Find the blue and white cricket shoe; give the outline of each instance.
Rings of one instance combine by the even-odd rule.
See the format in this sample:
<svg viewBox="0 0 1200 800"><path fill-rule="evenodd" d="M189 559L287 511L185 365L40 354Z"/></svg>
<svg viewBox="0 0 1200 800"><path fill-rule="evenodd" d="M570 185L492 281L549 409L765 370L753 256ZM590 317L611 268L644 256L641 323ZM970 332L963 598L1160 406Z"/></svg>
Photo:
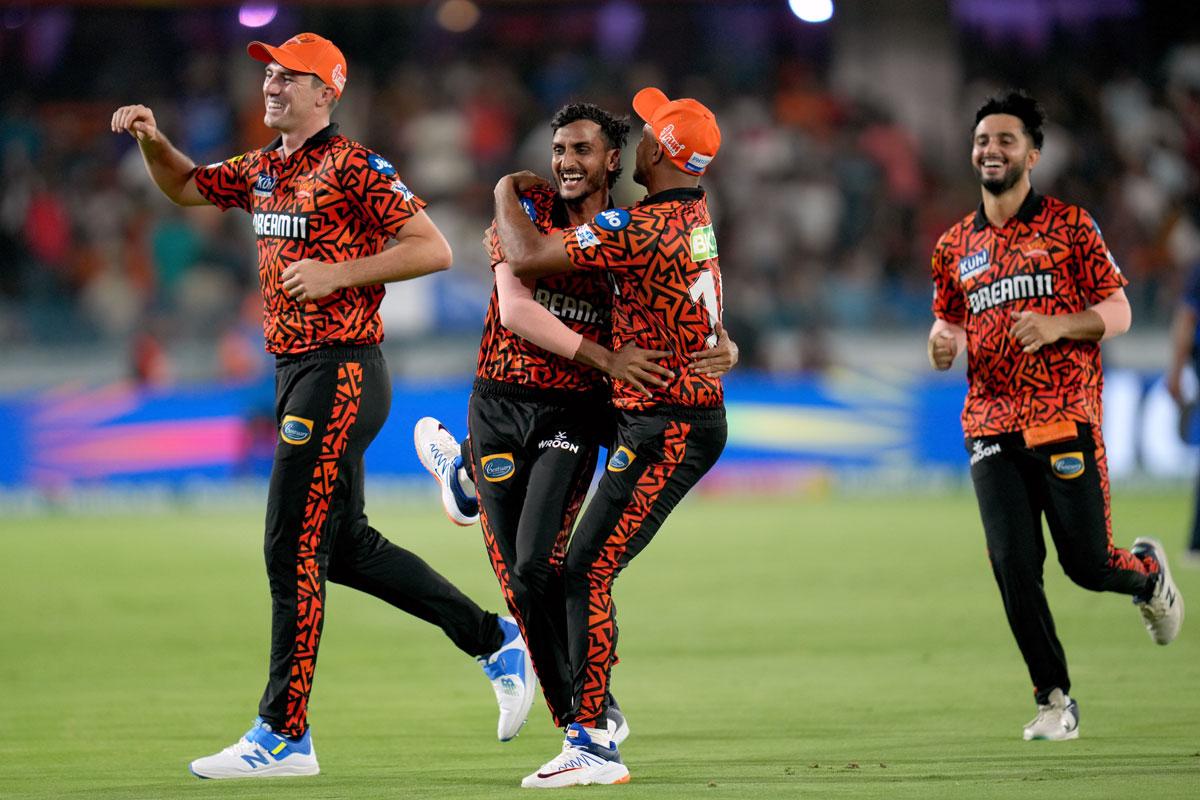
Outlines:
<svg viewBox="0 0 1200 800"><path fill-rule="evenodd" d="M277 734L260 718L256 718L252 727L239 741L216 754L192 761L188 767L191 772L201 779L220 779L317 775L319 768L311 738L311 727L300 739L296 740Z"/></svg>
<svg viewBox="0 0 1200 800"><path fill-rule="evenodd" d="M626 718L614 699L610 697L608 706L605 713L606 728L612 743L618 747L627 739L630 733L630 727Z"/></svg>
<svg viewBox="0 0 1200 800"><path fill-rule="evenodd" d="M576 785L629 783L630 778L629 770L622 762L616 744L598 741L601 732L589 733L587 728L573 722L567 729L562 751L553 759L542 766L539 770L523 779L521 785L525 788L557 788Z"/></svg>
<svg viewBox="0 0 1200 800"><path fill-rule="evenodd" d="M500 741L505 742L514 738L527 720L536 689L537 681L527 646L514 619L510 617L499 617L498 621L505 638L502 646L489 656L477 659L492 684L499 707L497 734Z"/></svg>
<svg viewBox="0 0 1200 800"><path fill-rule="evenodd" d="M459 478L459 471L463 465L460 444L450 432L437 419L430 417L421 417L414 426L414 443L420 462L438 481L441 487L442 502L447 515L456 525L467 526L475 524L479 517L479 505L473 486L468 490Z"/></svg>

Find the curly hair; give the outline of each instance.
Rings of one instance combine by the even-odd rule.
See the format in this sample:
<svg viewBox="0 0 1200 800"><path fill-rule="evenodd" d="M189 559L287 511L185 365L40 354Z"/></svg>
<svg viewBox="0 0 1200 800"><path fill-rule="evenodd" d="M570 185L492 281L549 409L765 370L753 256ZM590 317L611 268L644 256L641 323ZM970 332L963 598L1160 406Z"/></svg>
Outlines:
<svg viewBox="0 0 1200 800"><path fill-rule="evenodd" d="M1040 149L1044 138L1042 127L1046 119L1045 112L1037 101L1023 90L1010 90L1004 94L991 97L976 111L974 123L975 127L984 117L995 114L1005 114L1017 117L1022 122L1025 132L1031 139L1035 148Z"/></svg>
<svg viewBox="0 0 1200 800"><path fill-rule="evenodd" d="M550 123L552 131L581 120L590 120L599 126L609 149L624 150L630 129L629 117L618 117L592 103L571 103L560 108L553 117ZM623 169L619 167L608 174L608 188L613 188Z"/></svg>

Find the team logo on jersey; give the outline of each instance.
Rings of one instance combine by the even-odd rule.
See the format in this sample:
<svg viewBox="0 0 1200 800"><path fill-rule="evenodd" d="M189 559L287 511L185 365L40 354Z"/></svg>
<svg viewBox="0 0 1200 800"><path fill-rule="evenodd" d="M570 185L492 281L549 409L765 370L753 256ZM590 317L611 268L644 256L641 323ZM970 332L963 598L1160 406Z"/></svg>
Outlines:
<svg viewBox="0 0 1200 800"><path fill-rule="evenodd" d="M691 258L693 262L701 262L718 256L716 237L711 224L692 230L690 235L691 247Z"/></svg>
<svg viewBox="0 0 1200 800"><path fill-rule="evenodd" d="M397 174L394 166L387 160L375 153L370 153L367 158L369 166L374 170L386 176L391 176Z"/></svg>
<svg viewBox="0 0 1200 800"><path fill-rule="evenodd" d="M683 166L686 171L693 174L699 175L703 173L709 163L713 160L714 156L706 155L699 153L694 153Z"/></svg>
<svg viewBox="0 0 1200 800"><path fill-rule="evenodd" d="M393 192L400 194L405 201L410 201L414 196L413 192L400 180L396 179L391 183L390 187Z"/></svg>
<svg viewBox="0 0 1200 800"><path fill-rule="evenodd" d="M537 211L534 201L529 196L521 196L520 202L525 212L531 221L535 223L537 222Z"/></svg>
<svg viewBox="0 0 1200 800"><path fill-rule="evenodd" d="M628 468L635 459L636 455L633 451L622 445L617 450L610 458L607 465L607 470L613 472L622 472Z"/></svg>
<svg viewBox="0 0 1200 800"><path fill-rule="evenodd" d="M306 419L291 415L286 415L280 426L280 437L285 444L302 445L309 441L312 432L313 420Z"/></svg>
<svg viewBox="0 0 1200 800"><path fill-rule="evenodd" d="M617 208L603 210L598 213L594 219L595 224L602 229L614 232L622 230L630 224L631 217L627 210Z"/></svg>
<svg viewBox="0 0 1200 800"><path fill-rule="evenodd" d="M581 249L586 249L600 244L599 240L591 227L587 224L583 224L574 229L577 241Z"/></svg>
<svg viewBox="0 0 1200 800"><path fill-rule="evenodd" d="M975 276L986 270L991 266L988 249L984 248L979 251L970 254L961 259L958 263L959 276L960 280L965 280Z"/></svg>
<svg viewBox="0 0 1200 800"><path fill-rule="evenodd" d="M502 453L485 456L481 459L482 468L485 479L489 482L501 482L512 476L515 471L515 465L512 453Z"/></svg>
<svg viewBox="0 0 1200 800"><path fill-rule="evenodd" d="M278 178L268 173L264 172L257 175L253 188L254 194L265 197L271 195L277 183Z"/></svg>
<svg viewBox="0 0 1200 800"><path fill-rule="evenodd" d="M1073 479L1079 477L1085 471L1085 463L1081 451L1051 455L1051 467L1055 474L1064 479Z"/></svg>

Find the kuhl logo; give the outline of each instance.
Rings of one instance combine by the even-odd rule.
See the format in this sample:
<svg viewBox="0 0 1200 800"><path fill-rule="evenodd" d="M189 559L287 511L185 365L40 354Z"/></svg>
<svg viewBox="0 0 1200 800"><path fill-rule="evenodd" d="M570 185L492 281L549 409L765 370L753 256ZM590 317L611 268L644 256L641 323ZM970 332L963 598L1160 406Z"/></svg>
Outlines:
<svg viewBox="0 0 1200 800"><path fill-rule="evenodd" d="M988 248L984 248L979 251L970 254L961 259L958 263L959 279L964 280L973 277L981 273L990 267L990 261Z"/></svg>
<svg viewBox="0 0 1200 800"><path fill-rule="evenodd" d="M276 185L278 178L269 174L264 172L258 174L253 189L254 193L261 196L267 196L271 195Z"/></svg>
<svg viewBox="0 0 1200 800"><path fill-rule="evenodd" d="M637 456L629 449L623 445L618 447L617 451L610 459L607 465L607 469L612 472L621 472L628 468Z"/></svg>
<svg viewBox="0 0 1200 800"><path fill-rule="evenodd" d="M283 420L280 427L281 440L286 444L299 445L307 443L311 436L314 421L287 414Z"/></svg>
<svg viewBox="0 0 1200 800"><path fill-rule="evenodd" d="M511 477L515 470L515 465L512 452L484 456L481 460L484 476L488 482L499 482Z"/></svg>
<svg viewBox="0 0 1200 800"><path fill-rule="evenodd" d="M1078 477L1086 470L1082 451L1068 452L1051 456L1051 467L1055 474L1064 479L1073 479Z"/></svg>

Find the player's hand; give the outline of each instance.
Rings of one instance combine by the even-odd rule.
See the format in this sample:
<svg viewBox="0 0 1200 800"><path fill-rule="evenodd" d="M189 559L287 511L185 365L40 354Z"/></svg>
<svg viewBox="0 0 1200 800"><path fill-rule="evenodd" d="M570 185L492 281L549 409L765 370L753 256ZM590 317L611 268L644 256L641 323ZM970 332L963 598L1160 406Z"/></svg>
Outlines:
<svg viewBox="0 0 1200 800"><path fill-rule="evenodd" d="M128 105L117 109L112 116L111 128L114 133L128 132L132 136L140 143L153 141L157 133L157 126L152 110L144 105Z"/></svg>
<svg viewBox="0 0 1200 800"><path fill-rule="evenodd" d="M614 353L607 372L613 378L627 383L646 396L651 396L652 392L648 387L665 388L674 377L674 372L654 362L671 355L670 351L646 350L632 346L627 346Z"/></svg>
<svg viewBox="0 0 1200 800"><path fill-rule="evenodd" d="M497 234L497 227L494 220L489 227L484 232L481 243L484 251L492 265L506 260L502 247Z"/></svg>
<svg viewBox="0 0 1200 800"><path fill-rule="evenodd" d="M928 356L931 366L935 369L941 371L947 370L951 367L958 352L958 344L957 339L953 332L946 330L942 330L930 337L928 343Z"/></svg>
<svg viewBox="0 0 1200 800"><path fill-rule="evenodd" d="M321 299L342 288L338 283L339 271L333 265L311 259L305 259L293 263L284 269L281 275L281 281L284 291L295 300L305 302Z"/></svg>
<svg viewBox="0 0 1200 800"><path fill-rule="evenodd" d="M503 177L497 187L506 183L518 194L540 186L550 186L549 181L533 172L527 170L510 174Z"/></svg>
<svg viewBox="0 0 1200 800"><path fill-rule="evenodd" d="M1034 353L1044 346L1052 344L1062 338L1062 332L1058 321L1056 317L1029 311L1012 311L1011 316L1014 321L1009 331L1010 335L1021 345L1024 353Z"/></svg>
<svg viewBox="0 0 1200 800"><path fill-rule="evenodd" d="M739 349L735 342L731 339L721 323L717 322L715 328L717 342L714 347L699 351L691 354L689 366L694 373L718 377L726 374L737 364L739 357Z"/></svg>

